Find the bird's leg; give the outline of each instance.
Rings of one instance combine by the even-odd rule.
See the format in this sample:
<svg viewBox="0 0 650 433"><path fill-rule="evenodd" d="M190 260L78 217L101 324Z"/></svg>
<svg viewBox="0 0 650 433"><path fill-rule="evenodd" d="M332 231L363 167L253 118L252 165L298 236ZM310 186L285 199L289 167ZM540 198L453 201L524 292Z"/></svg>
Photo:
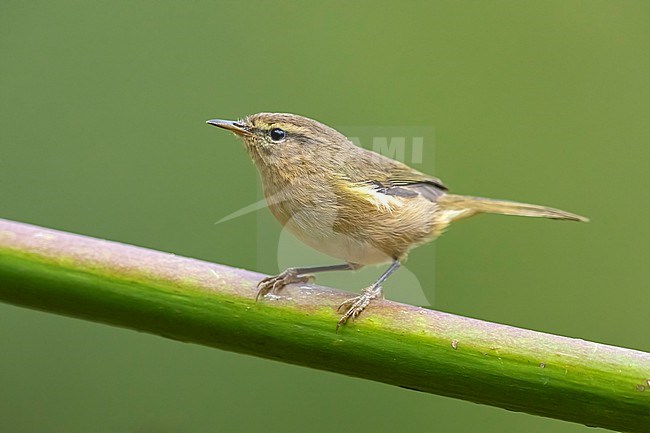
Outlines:
<svg viewBox="0 0 650 433"><path fill-rule="evenodd" d="M361 291L361 295L347 300L340 305L337 311L344 309L346 309L346 311L337 323L336 330L338 331L339 327L347 323L350 318L354 319L369 305L372 300L383 296L383 291L381 285L393 272L399 268L400 262L395 259L388 268L378 279L375 283Z"/></svg>
<svg viewBox="0 0 650 433"><path fill-rule="evenodd" d="M295 267L289 268L277 275L264 278L257 284L258 290L256 300L270 292L275 293L286 285L294 283L306 282L313 278L314 273L330 271L355 270L362 266L350 263L344 264L307 267Z"/></svg>

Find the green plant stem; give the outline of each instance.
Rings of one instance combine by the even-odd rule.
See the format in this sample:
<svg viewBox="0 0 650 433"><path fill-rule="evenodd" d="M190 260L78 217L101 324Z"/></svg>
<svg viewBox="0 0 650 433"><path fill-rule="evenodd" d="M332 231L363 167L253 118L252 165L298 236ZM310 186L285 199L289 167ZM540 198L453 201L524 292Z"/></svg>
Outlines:
<svg viewBox="0 0 650 433"><path fill-rule="evenodd" d="M352 294L320 286L287 286L280 294L255 302L256 284L264 275L174 255L0 219L0 300L17 305L148 332L170 338L387 383L416 390L619 431L650 432L650 353L525 330L386 301L376 301L355 321L335 332L338 305Z"/></svg>

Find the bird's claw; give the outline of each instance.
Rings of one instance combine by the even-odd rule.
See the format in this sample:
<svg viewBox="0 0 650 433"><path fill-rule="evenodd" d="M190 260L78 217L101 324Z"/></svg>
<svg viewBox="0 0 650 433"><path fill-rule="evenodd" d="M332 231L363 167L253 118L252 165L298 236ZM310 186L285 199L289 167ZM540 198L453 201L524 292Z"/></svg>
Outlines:
<svg viewBox="0 0 650 433"><path fill-rule="evenodd" d="M365 309L369 305L372 300L383 297L383 291L381 286L370 286L369 288L363 289L361 295L348 299L341 304L337 309L337 311L346 310L337 323L336 330L338 331L339 327L345 325L350 318L354 319L360 315Z"/></svg>
<svg viewBox="0 0 650 433"><path fill-rule="evenodd" d="M290 268L277 275L266 277L257 284L258 292L256 296L256 302L261 297L263 297L270 292L274 294L288 284L297 283L306 283L315 277L309 274L299 275L295 268Z"/></svg>

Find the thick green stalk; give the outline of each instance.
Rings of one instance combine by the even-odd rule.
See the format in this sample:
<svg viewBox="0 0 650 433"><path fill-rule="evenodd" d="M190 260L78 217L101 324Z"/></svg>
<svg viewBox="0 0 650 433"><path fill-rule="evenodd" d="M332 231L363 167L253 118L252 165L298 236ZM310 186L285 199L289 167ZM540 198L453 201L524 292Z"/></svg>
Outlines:
<svg viewBox="0 0 650 433"><path fill-rule="evenodd" d="M8 221L0 219L0 300L13 304L143 331L175 339L302 365L513 410L622 431L650 432L650 354L643 352L505 326L386 301L377 301L358 319L335 332L336 307L351 294L320 286L288 286L279 295L255 302L256 284L263 275L174 255Z"/></svg>

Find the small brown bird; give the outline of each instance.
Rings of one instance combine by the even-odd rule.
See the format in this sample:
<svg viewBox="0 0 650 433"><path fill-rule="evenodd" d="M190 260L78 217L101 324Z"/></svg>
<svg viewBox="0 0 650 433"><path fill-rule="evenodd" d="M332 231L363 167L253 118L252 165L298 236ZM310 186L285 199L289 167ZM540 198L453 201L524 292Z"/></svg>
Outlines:
<svg viewBox="0 0 650 433"><path fill-rule="evenodd" d="M361 313L373 299L382 296L382 284L405 260L410 249L432 240L441 234L451 222L480 213L492 213L587 222L584 217L549 207L483 198L450 194L441 180L413 169L404 164L355 145L339 132L317 121L297 115L280 113L258 113L237 121L209 120L208 124L231 131L242 139L260 174L266 199L272 214L299 239L313 248L345 262L339 265L290 268L276 276L264 278L258 285L258 298L292 283L305 282L316 272L357 269L365 265L390 263L389 267L370 287L363 289L360 295L344 302L339 308L346 310L338 322L337 328Z"/></svg>

